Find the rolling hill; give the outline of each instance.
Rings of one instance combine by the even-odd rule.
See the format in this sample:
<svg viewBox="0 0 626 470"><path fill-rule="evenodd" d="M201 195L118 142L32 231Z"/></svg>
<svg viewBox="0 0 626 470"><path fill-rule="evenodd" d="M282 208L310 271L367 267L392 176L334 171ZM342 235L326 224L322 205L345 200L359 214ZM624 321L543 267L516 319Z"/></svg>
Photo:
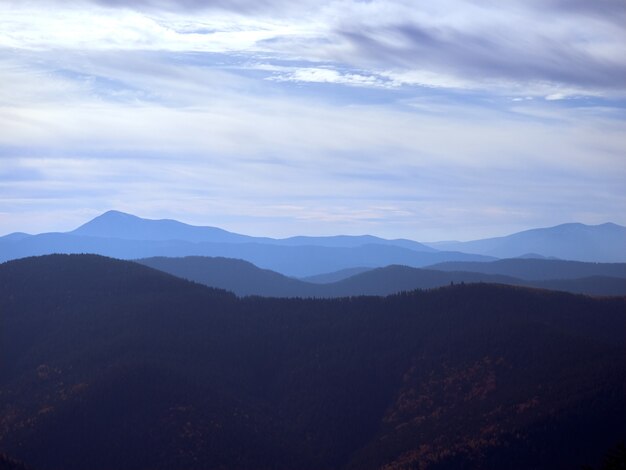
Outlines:
<svg viewBox="0 0 626 470"><path fill-rule="evenodd" d="M300 280L307 282L319 284L325 284L339 281L372 269L373 268L359 267L352 268L348 268L337 271L326 273L305 277L300 278Z"/></svg>
<svg viewBox="0 0 626 470"><path fill-rule="evenodd" d="M623 390L626 302L624 298L601 299L514 287L474 284L392 296L318 300L244 298L191 283L138 264L90 255L57 255L16 260L0 265L0 313L3 360L0 364L0 449L40 470L57 469L294 469L456 468L563 469L598 463L604 453L626 434Z"/></svg>
<svg viewBox="0 0 626 470"><path fill-rule="evenodd" d="M230 291L239 296L256 295L271 297L314 297L321 291L318 286L300 281L270 270L262 269L246 261L228 258L192 257L176 258L156 257L136 260L139 263L179 277L206 285Z"/></svg>
<svg viewBox="0 0 626 470"><path fill-rule="evenodd" d="M534 280L522 279L501 274L414 268L400 265L392 265L381 268L366 269L360 268L351 276L345 274L355 272L351 270L328 274L327 278L338 278L333 282L309 282L288 277L241 260L224 258L196 257L172 258L159 257L137 260L137 262L182 278L230 291L239 296L254 295L269 297L312 297L327 298L366 295L387 295L415 289L427 289L446 286L452 283L496 283L540 288L595 295L626 295L626 279L603 276L584 277L579 279L554 279ZM581 273L587 273L586 269L580 268Z"/></svg>
<svg viewBox="0 0 626 470"><path fill-rule="evenodd" d="M526 259L515 258L511 259L505 259L488 262L448 262L431 265L426 268L447 271L463 271L478 272L486 274L496 274L537 281L559 279L574 279L587 277L600 276L626 279L626 263L598 263L571 261L539 259Z"/></svg>

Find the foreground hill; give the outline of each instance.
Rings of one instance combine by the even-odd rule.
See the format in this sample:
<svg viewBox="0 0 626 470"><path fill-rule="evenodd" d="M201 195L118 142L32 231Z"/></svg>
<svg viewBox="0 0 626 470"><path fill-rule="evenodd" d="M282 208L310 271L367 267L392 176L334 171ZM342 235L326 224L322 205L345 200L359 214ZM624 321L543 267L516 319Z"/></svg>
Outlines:
<svg viewBox="0 0 626 470"><path fill-rule="evenodd" d="M387 295L415 289L425 289L446 286L452 283L496 283L541 288L593 295L626 295L626 279L597 276L575 279L550 279L538 281L521 279L499 274L486 274L478 272L452 271L433 269L420 269L397 265L386 266L382 268L350 270L356 274L345 276L346 270L321 276L326 279L340 279L334 282L309 282L288 277L270 270L262 269L246 261L226 258L196 257L172 258L157 257L138 260L137 262L182 278L230 291L240 296L253 295L269 297L314 297L327 298L366 295Z"/></svg>
<svg viewBox="0 0 626 470"><path fill-rule="evenodd" d="M21 462L15 460L8 456L4 454L0 454L0 470L32 470Z"/></svg>
<svg viewBox="0 0 626 470"><path fill-rule="evenodd" d="M38 469L270 469L479 468L542 469L577 468L586 463L595 464L625 433L623 396L625 299L603 299L493 285L464 285L387 297L367 297L326 300L237 298L231 294L191 283L134 263L87 255L56 256L17 260L0 265L0 309L2 361L0 365L0 449Z"/></svg>
<svg viewBox="0 0 626 470"><path fill-rule="evenodd" d="M570 260L604 262L626 262L626 227L611 223L607 223L599 225L588 225L577 223L569 223L553 227L528 230L506 236L465 242L440 242L427 245L441 250L462 251L468 253L480 254L503 258L511 258L523 256L529 253L547 257L553 257Z"/></svg>

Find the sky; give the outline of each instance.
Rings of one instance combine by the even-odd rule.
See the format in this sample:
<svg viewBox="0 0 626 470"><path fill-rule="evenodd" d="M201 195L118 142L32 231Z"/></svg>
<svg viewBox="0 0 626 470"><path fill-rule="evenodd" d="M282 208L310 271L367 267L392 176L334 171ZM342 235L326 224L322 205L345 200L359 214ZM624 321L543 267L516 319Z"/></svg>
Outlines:
<svg viewBox="0 0 626 470"><path fill-rule="evenodd" d="M0 0L0 234L21 231L32 233L70 230L111 208L148 218L172 218L196 225L210 225L245 234L267 236L365 234L425 241L476 239L565 222L626 224L626 0L445 0L433 1L377 0Z"/></svg>

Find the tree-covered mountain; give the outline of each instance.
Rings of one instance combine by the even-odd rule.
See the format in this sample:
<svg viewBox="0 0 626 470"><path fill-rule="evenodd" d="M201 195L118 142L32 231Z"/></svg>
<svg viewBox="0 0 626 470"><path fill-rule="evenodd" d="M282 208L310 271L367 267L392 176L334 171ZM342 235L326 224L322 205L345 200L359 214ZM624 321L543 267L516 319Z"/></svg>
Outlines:
<svg viewBox="0 0 626 470"><path fill-rule="evenodd" d="M560 259L595 262L626 262L626 227L611 223L607 223L599 225L587 225L579 223L569 223L552 227L527 230L506 236L463 242L440 242L426 244L436 249L456 251L493 256L499 258L513 258L531 253L547 257L555 257Z"/></svg>
<svg viewBox="0 0 626 470"><path fill-rule="evenodd" d="M16 260L0 265L0 349L0 450L39 469L290 469L461 468L558 469L594 465L626 434L626 405L623 394L626 298L602 299L499 285L457 285L430 291L416 291L388 297L357 297L329 300L244 298L183 280L135 263L87 255L60 255Z"/></svg>
<svg viewBox="0 0 626 470"><path fill-rule="evenodd" d="M484 274L479 272L457 271L442 271L414 268L406 266L394 265L381 268L376 268L356 275L338 282L324 285L322 291L325 297L338 297L350 295L387 295L415 289L430 289L457 283L495 283L516 286L522 286L592 295L607 296L621 296L626 295L626 280L619 278L597 276L577 279L555 279L536 281L526 280L499 274Z"/></svg>
<svg viewBox="0 0 626 470"><path fill-rule="evenodd" d="M15 460L5 454L0 453L0 470L31 470L26 465L21 462Z"/></svg>
<svg viewBox="0 0 626 470"><path fill-rule="evenodd" d="M398 265L392 265L381 268L365 269L361 268L352 276L343 276L345 271L328 274L328 278L337 277L339 281L321 283L309 282L288 277L272 271L259 268L248 262L235 259L203 257L191 257L177 258L157 257L137 260L142 264L186 279L233 292L239 296L254 295L269 297L316 297L327 298L366 295L387 295L409 290L440 287L455 283L497 283L541 288L593 295L626 295L626 283L625 279L598 276L575 279L526 280L499 274L486 274L478 272L421 269Z"/></svg>

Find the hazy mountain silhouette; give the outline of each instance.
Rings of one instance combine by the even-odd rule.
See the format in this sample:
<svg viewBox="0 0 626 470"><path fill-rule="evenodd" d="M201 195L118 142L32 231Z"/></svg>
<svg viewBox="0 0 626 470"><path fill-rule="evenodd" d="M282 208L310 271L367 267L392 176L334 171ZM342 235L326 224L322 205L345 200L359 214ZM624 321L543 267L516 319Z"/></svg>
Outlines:
<svg viewBox="0 0 626 470"><path fill-rule="evenodd" d="M441 271L393 265L382 268L376 268L337 282L325 285L327 297L338 297L350 295L387 295L417 289L428 289L445 286L452 283L495 283L516 286L522 286L593 295L626 296L626 280L617 278L599 276L577 279L564 279L533 281L521 279L505 275L460 271Z"/></svg>
<svg viewBox="0 0 626 470"><path fill-rule="evenodd" d="M271 243L289 246L304 246L308 245L334 247L354 247L368 245L384 245L395 246L416 251L433 252L440 251L421 243L412 240L402 239L395 239L389 240L369 235L352 236L340 235L338 236L317 237L305 236L297 236L288 238L271 240Z"/></svg>
<svg viewBox="0 0 626 470"><path fill-rule="evenodd" d="M548 228L532 229L507 236L464 242L442 242L426 244L436 249L460 251L469 253L482 254L502 258L513 258L529 253L538 254L542 256L571 260L605 262L626 262L626 227L610 223L598 225L586 225L578 223L570 223Z"/></svg>
<svg viewBox="0 0 626 470"><path fill-rule="evenodd" d="M342 280L369 270L374 269L367 267L355 267L353 268L348 268L337 271L326 273L305 277L299 279L303 281L319 284L323 284L335 282Z"/></svg>
<svg viewBox="0 0 626 470"><path fill-rule="evenodd" d="M190 280L214 287L231 291L239 296L254 295L269 297L314 297L327 298L366 295L387 295L417 289L427 289L444 286L454 283L495 283L542 288L594 295L626 295L626 283L624 279L597 276L580 279L531 281L504 275L457 271L453 272L412 268L407 266L393 265L381 268L368 269L335 282L313 283L288 277L269 270L261 269L250 263L235 259L200 257L170 258L159 257L137 260L142 264Z"/></svg>
<svg viewBox="0 0 626 470"><path fill-rule="evenodd" d="M234 258L246 260L258 266L292 276L302 277L364 265L374 267L400 263L418 267L450 260L464 260L473 261L494 259L480 255L449 252L420 252L390 245L367 245L345 248L307 245L303 246L285 246L274 244L248 243L210 243L206 242L126 240L109 238L81 236L61 233L49 233L29 237L18 241L0 239L0 262L24 257L57 253L71 254L92 253L123 259L130 259L160 256L176 257L192 255Z"/></svg>
<svg viewBox="0 0 626 470"><path fill-rule="evenodd" d="M597 263L557 260L529 259L505 259L488 262L448 262L427 266L428 269L451 271L465 271L478 272L486 274L498 274L530 280L571 279L598 276L626 279L626 263Z"/></svg>
<svg viewBox="0 0 626 470"><path fill-rule="evenodd" d="M495 257L540 256L574 259L618 261L625 260L626 228L612 224L597 226L587 226L580 224L567 224L549 229L536 229L504 237L470 242L443 242L432 245L438 249L407 239L388 240L368 235L354 236L309 237L301 236L282 239L249 236L233 233L214 227L198 227L171 220L148 220L117 211L108 211L70 232L33 235L15 233L0 238L0 261L29 256L56 253L93 253L125 259L159 256L218 256L243 259L263 267L291 276L305 277L358 267L380 267L392 264L400 264L417 267L448 261L487 261Z"/></svg>
<svg viewBox="0 0 626 470"><path fill-rule="evenodd" d="M0 237L0 240L15 241L16 241L27 238L33 236L31 235L26 233L20 232L15 232L9 234L2 237Z"/></svg>
<svg viewBox="0 0 626 470"><path fill-rule="evenodd" d="M56 253L92 253L124 259L129 259L159 256L219 256L247 260L259 266L293 276L309 276L359 266L377 267L397 263L418 266L451 260L487 260L492 258L476 255L439 251L409 240L386 240L371 236L297 237L283 240L234 234L215 227L195 227L172 220L149 220L116 211L109 211L71 232L65 233L46 233L37 235L13 234L0 238L0 261Z"/></svg>
<svg viewBox="0 0 626 470"><path fill-rule="evenodd" d="M194 242L232 243L259 243L289 246L305 246L309 245L331 247L352 247L375 244L397 246L418 251L432 252L439 251L415 241L403 239L389 240L369 235L355 236L348 236L344 235L323 237L299 236L281 239L275 239L267 237L256 237L232 233L216 227L209 227L193 226L169 219L159 220L146 219L118 211L110 210L69 233L84 236L132 240L160 241L175 240Z"/></svg>
<svg viewBox="0 0 626 470"><path fill-rule="evenodd" d="M620 260L626 258L623 247L626 241L625 228L612 224L591 227L580 224L568 224L550 229L537 229L501 238L462 243L448 242L436 245L440 248L457 246L472 253L456 251L439 251L418 242L403 239L389 240L371 236L296 237L281 239L254 237L233 233L214 227L198 227L171 220L148 220L117 211L109 211L70 232L33 235L15 233L0 238L0 261L56 253L92 253L124 259L155 257L207 256L243 259L263 268L273 270L289 276L304 277L330 273L357 267L382 267L394 264L421 267L448 261L490 261L496 256L526 256L532 252L534 256L557 256L561 258L575 258Z"/></svg>
<svg viewBox="0 0 626 470"><path fill-rule="evenodd" d="M306 297L319 296L321 289L316 285L307 283L270 270L262 269L246 261L236 259L216 257L193 257L176 258L158 257L137 260L138 263L166 272L173 275L209 286L224 289L232 292L239 296L258 295L269 297Z"/></svg>
<svg viewBox="0 0 626 470"><path fill-rule="evenodd" d="M563 279L535 281L523 281L521 285L525 285L552 290L557 290L575 293L604 296L626 296L626 280L623 278L600 276L594 276L576 279Z"/></svg>
<svg viewBox="0 0 626 470"><path fill-rule="evenodd" d="M257 241L261 240L256 238L229 232L219 228L194 226L168 219L158 220L146 219L118 211L110 210L68 233L75 235L93 237L109 238L125 240L160 241L178 240L192 242L240 243Z"/></svg>
<svg viewBox="0 0 626 470"><path fill-rule="evenodd" d="M559 258L545 256L535 253L525 253L525 254L517 256L516 258L527 259L557 259Z"/></svg>
<svg viewBox="0 0 626 470"><path fill-rule="evenodd" d="M350 469L401 468L443 469L464 468L552 469L594 464L626 433L626 405L623 394L626 298L605 299L487 284L463 285L386 297L362 297L328 300L244 298L185 281L135 263L88 255L54 256L15 260L0 265L0 320L2 324L0 375L0 447L16 459L22 459L39 470L126 469Z"/></svg>

